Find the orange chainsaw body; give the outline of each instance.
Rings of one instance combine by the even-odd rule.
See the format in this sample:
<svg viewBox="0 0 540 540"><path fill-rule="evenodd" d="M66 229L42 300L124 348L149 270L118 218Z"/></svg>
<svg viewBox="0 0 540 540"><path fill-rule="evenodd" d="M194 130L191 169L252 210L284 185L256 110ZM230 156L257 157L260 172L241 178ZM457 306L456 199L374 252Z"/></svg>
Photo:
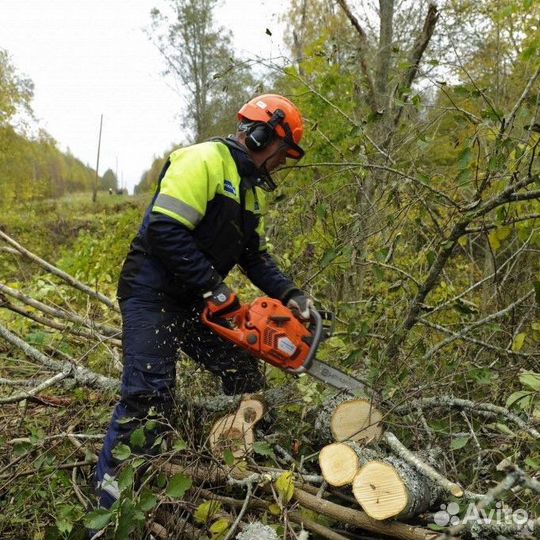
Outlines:
<svg viewBox="0 0 540 540"><path fill-rule="evenodd" d="M215 332L228 340L250 352L254 356L261 359L270 364L285 370L296 372L302 372L310 351L310 344L311 333L306 326L299 321L288 308L279 301L268 297L261 297L248 305L244 305L238 310L224 316L225 320L210 317L207 309L203 310L202 321Z"/></svg>

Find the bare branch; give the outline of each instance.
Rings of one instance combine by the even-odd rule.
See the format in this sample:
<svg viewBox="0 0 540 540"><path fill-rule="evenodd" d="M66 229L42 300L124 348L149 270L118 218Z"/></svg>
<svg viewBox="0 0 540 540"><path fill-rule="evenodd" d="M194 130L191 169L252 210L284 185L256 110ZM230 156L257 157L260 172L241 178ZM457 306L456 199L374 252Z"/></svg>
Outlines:
<svg viewBox="0 0 540 540"><path fill-rule="evenodd" d="M540 74L540 64L536 71L530 78L521 95L515 104L505 123L505 129L510 130L513 126L514 121L518 111L522 104L529 94L534 83Z"/></svg>
<svg viewBox="0 0 540 540"><path fill-rule="evenodd" d="M7 341L24 352L24 354L46 367L57 372L63 372L69 369L70 373L77 383L107 390L117 389L119 386L119 381L96 373L82 366L78 366L73 362L60 362L52 359L39 351L11 332L1 324L0 326L0 336Z"/></svg>
<svg viewBox="0 0 540 540"><path fill-rule="evenodd" d="M15 305L8 301L2 302L0 297L0 306L45 326L83 338L94 341L98 338L104 341L108 341L112 346L121 347L121 340L112 337L90 332L83 329L74 328L47 318L40 316L25 309Z"/></svg>
<svg viewBox="0 0 540 540"><path fill-rule="evenodd" d="M458 339L476 344L484 348L505 354L523 357L538 357L540 354L528 353L524 353L520 351L513 351L510 349L506 349L492 345L486 342L464 335L459 334L450 330L447 328L429 321L419 316L418 322L428 327L453 336Z"/></svg>
<svg viewBox="0 0 540 540"><path fill-rule="evenodd" d="M369 68L367 59L368 53L368 43L366 34L356 17L354 16L345 0L337 0L337 2L340 6L357 32L359 39L359 54L361 70L367 84L368 90L368 102L373 113L377 113L379 108L377 102L374 82Z"/></svg>
<svg viewBox="0 0 540 540"><path fill-rule="evenodd" d="M397 97L401 98L404 90L410 88L417 75L421 60L433 34L435 27L439 17L439 13L435 4L429 4L422 31L418 36L410 54L409 61L409 67L406 73L401 87L398 91ZM404 108L404 104L402 104L394 118L394 127L399 124Z"/></svg>
<svg viewBox="0 0 540 540"><path fill-rule="evenodd" d="M3 293L12 297L53 317L63 319L78 325L82 325L91 329L95 329L109 337L117 337L120 333L119 329L90 320L88 320L73 313L53 308L18 291L0 283L0 294Z"/></svg>
<svg viewBox="0 0 540 540"><path fill-rule="evenodd" d="M24 391L14 395L8 397L0 398L0 403L5 404L9 403L13 403L24 400L34 396L41 391L55 384L70 375L71 367L68 365L68 369L55 375L52 377L44 381L37 386L27 391Z"/></svg>
<svg viewBox="0 0 540 540"><path fill-rule="evenodd" d="M47 270L49 272L55 275L73 287L83 292L93 298L98 300L106 305L111 309L118 312L119 310L115 303L105 296L77 280L70 275L54 266L25 248L5 233L0 230L0 238L11 245L23 255Z"/></svg>

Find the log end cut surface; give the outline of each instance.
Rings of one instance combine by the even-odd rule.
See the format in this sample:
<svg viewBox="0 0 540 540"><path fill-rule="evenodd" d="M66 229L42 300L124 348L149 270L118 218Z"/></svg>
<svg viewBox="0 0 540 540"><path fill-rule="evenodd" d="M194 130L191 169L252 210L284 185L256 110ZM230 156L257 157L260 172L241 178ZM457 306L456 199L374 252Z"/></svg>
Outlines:
<svg viewBox="0 0 540 540"><path fill-rule="evenodd" d="M382 434L382 427L381 423L383 415L370 401L363 399L357 399L344 402L337 406L331 418L330 427L335 440L339 442L347 440L356 441L375 441L379 440Z"/></svg>
<svg viewBox="0 0 540 540"><path fill-rule="evenodd" d="M353 481L352 490L356 499L369 516L377 520L382 520L397 516L409 506L409 493L393 466L377 461L366 463L357 473Z"/></svg>
<svg viewBox="0 0 540 540"><path fill-rule="evenodd" d="M333 486L339 487L351 483L358 470L360 465L359 460L354 450L345 444L339 443L334 443L321 449L319 456L319 462L322 474L327 483Z"/></svg>

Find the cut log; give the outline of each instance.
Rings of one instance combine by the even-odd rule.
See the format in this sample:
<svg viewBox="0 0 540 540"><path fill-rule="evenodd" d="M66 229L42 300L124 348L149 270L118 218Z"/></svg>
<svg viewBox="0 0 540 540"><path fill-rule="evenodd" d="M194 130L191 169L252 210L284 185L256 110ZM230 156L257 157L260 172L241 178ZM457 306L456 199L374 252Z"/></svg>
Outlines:
<svg viewBox="0 0 540 540"><path fill-rule="evenodd" d="M228 415L215 422L210 433L209 442L212 453L218 457L222 457L225 450L229 449L235 458L240 458L250 451L254 441L254 426L261 419L264 414L265 409L263 403L257 399L252 398L243 400L240 404L237 411L233 414Z"/></svg>
<svg viewBox="0 0 540 540"><path fill-rule="evenodd" d="M390 518L398 518L405 519L416 515L434 506L444 493L443 488L432 480L417 471L407 463L394 456L388 456L380 460L370 461L361 466L352 483L352 490L356 499L369 516L377 520L384 520Z"/></svg>
<svg viewBox="0 0 540 540"><path fill-rule="evenodd" d="M333 443L322 448L319 454L319 463L323 477L328 484L336 487L340 487L351 483L361 466L371 460L377 459L381 456L373 450L360 447L355 443L343 442L345 443Z"/></svg>
<svg viewBox="0 0 540 540"><path fill-rule="evenodd" d="M382 424L383 414L368 398L351 399L350 395L341 394L326 401L318 415L315 424L315 429L320 433L323 440L330 441L330 436L337 442L347 441L366 442L378 441L381 437L383 432Z"/></svg>

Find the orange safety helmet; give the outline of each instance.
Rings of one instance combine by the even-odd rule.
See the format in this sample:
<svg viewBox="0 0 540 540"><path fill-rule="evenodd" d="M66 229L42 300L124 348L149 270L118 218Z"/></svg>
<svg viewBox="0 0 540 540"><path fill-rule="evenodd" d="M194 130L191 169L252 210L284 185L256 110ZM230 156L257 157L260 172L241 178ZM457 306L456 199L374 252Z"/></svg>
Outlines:
<svg viewBox="0 0 540 540"><path fill-rule="evenodd" d="M304 156L304 151L299 145L303 132L303 122L300 112L292 102L285 97L275 94L263 94L252 99L242 106L237 115L239 120L261 123L265 126L266 134L261 130L258 137L254 138L254 150L262 148L271 141L271 136L275 134L288 145L287 156L297 160Z"/></svg>

